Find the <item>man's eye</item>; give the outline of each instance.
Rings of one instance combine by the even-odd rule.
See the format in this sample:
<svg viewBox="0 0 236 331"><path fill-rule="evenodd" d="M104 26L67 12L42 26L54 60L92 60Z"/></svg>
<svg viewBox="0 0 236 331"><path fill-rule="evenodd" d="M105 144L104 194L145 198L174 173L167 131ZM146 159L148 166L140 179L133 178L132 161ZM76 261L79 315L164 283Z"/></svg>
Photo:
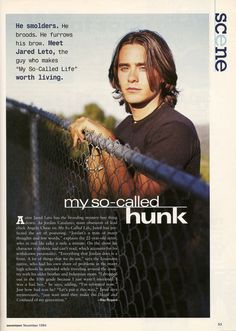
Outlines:
<svg viewBox="0 0 236 331"><path fill-rule="evenodd" d="M144 65L142 66L140 66L140 70L142 71L146 71L146 66Z"/></svg>
<svg viewBox="0 0 236 331"><path fill-rule="evenodd" d="M128 66L124 66L120 67L120 70L124 72L128 70Z"/></svg>

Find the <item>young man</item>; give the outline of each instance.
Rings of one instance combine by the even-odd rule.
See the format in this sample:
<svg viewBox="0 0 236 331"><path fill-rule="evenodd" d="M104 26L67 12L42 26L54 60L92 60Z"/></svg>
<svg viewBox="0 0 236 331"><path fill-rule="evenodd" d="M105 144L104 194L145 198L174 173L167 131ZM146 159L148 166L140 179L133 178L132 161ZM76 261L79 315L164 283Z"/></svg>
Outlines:
<svg viewBox="0 0 236 331"><path fill-rule="evenodd" d="M188 206L187 210L188 226L176 224L172 227L165 224L138 224L132 223L127 226L122 217L118 225L118 234L119 260L118 267L119 300L114 310L114 317L198 317L209 316L208 307L208 299L209 289L207 241L203 236L207 231L207 224L201 225L201 218L197 219L196 214L192 213L194 201L187 194L170 189L162 194L167 187L165 183L151 179L137 170L131 172L125 162L93 147L91 153L86 162L90 191L92 195L97 197L114 195L118 197L132 197L136 194L147 199L161 194L161 206ZM109 79L116 93L120 99L120 105L125 104L126 110L130 115L118 125L113 134L101 125L86 118L80 118L72 124L71 129L74 145L84 140L84 129L95 132L113 140L118 139L122 144L127 143L132 147L138 147L141 153L146 154L195 176L199 176L200 154L200 144L195 128L191 121L176 111L174 107L177 101L178 92L176 88L177 76L172 54L168 46L161 36L151 31L146 30L130 33L123 37L116 48L109 71ZM148 220L153 209L145 209L145 214ZM202 274L200 282L196 278Z"/></svg>
<svg viewBox="0 0 236 331"><path fill-rule="evenodd" d="M148 30L144 30L136 32L132 32L123 37L116 48L109 71L109 79L120 99L120 105L125 104L126 109L131 115L118 125L115 131L115 135L99 124L83 117L75 121L71 126L71 132L75 147L79 141L84 141L84 129L90 130L105 137L118 140L122 143L127 143L132 147L138 147L141 153L149 155L158 160L183 170L195 176L199 176L200 158L200 144L195 128L191 121L173 109L177 101L178 92L176 88L177 76L172 53L164 39L156 33ZM86 163L90 181L93 185L92 191L97 192L102 190L105 195L108 188L118 195L129 196L138 195L147 197L162 193L166 185L160 181L155 181L136 171L132 173L128 171L124 162L110 156L105 152L100 153L94 148ZM120 185L119 178L123 178L123 184Z"/></svg>

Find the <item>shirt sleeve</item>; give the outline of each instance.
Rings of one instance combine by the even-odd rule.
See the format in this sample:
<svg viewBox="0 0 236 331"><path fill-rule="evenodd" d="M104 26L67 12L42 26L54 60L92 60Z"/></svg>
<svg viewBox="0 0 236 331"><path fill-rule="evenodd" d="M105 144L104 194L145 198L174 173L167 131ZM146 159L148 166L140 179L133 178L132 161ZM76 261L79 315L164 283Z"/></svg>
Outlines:
<svg viewBox="0 0 236 331"><path fill-rule="evenodd" d="M198 137L195 129L188 126L184 123L175 121L175 122L164 123L161 127L151 132L148 136L148 140L147 145L146 154L158 160L166 163L171 166L181 169L185 168L194 156L194 154L199 153L200 155L200 146Z"/></svg>

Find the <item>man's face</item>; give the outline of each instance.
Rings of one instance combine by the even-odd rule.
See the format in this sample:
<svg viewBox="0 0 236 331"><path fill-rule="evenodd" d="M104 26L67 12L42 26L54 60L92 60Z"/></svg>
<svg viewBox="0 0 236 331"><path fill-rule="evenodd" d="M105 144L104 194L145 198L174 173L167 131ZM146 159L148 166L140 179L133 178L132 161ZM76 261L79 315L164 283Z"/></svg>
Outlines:
<svg viewBox="0 0 236 331"><path fill-rule="evenodd" d="M157 84L155 91L151 91L150 86L148 81L146 63L146 52L144 47L138 44L129 44L123 46L120 51L118 61L118 77L119 83L124 99L131 105L141 105L145 106L152 100L157 97L160 91L160 86L161 78L157 71L155 72Z"/></svg>

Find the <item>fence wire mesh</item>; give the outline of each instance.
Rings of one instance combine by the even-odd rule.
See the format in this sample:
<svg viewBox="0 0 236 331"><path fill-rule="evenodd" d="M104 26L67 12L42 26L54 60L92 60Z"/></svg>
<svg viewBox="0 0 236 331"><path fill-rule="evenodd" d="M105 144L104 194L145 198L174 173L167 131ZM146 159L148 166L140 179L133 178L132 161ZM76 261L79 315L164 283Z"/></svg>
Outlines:
<svg viewBox="0 0 236 331"><path fill-rule="evenodd" d="M209 317L209 218L208 187L194 178L167 167L144 156L139 155L127 148L87 132L86 142L74 150L68 130L69 121L61 121L52 115L29 110L21 104L8 101L7 117L7 205L8 221L7 225L8 247L8 317L182 317ZM168 206L187 206L187 224L147 224L126 223L126 208L116 208L112 204L118 197L134 195L137 190L129 187L129 176L133 176L138 171L165 183L166 190L160 197L160 206L166 206L161 212L168 211ZM19 245L22 241L22 226L16 226L16 219L20 215L35 217L32 234L23 226L30 251L35 260L36 272L27 277L30 264L27 257L25 266L16 263ZM110 205L103 208L65 208L64 199L75 199L85 201L94 198L104 202L109 199ZM19 300L17 280L19 275L19 269L27 285L31 281L35 286L33 291L37 300L32 301ZM58 260L58 275L50 278L45 266L55 266ZM131 210L145 213L146 219L150 219L156 209L144 208ZM107 161L109 169L114 169L113 177L98 166ZM76 288L71 295L60 293L68 284L68 288ZM116 156L120 158L119 162L125 163L126 173L119 170ZM51 242L50 253L43 248ZM83 235L80 243L79 229L83 228ZM83 250L90 251L90 260ZM73 275L69 279L67 266ZM65 274L69 280L59 280ZM64 223L61 215L66 215L67 219ZM41 215L46 215L47 219L41 220ZM63 250L67 253L62 260ZM72 205L77 201L68 201ZM99 267L96 262L99 255ZM75 245L71 247L73 240Z"/></svg>

